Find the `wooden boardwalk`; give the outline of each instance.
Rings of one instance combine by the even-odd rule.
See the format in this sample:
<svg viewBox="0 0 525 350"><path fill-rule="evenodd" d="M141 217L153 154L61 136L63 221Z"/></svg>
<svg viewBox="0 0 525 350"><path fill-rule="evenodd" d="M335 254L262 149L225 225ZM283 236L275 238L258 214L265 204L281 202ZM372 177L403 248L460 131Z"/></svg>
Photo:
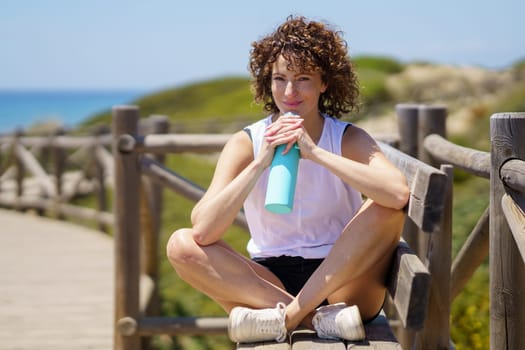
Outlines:
<svg viewBox="0 0 525 350"><path fill-rule="evenodd" d="M111 349L113 345L113 263L113 240L102 233L72 224L6 210L0 210L0 350L58 350Z"/></svg>

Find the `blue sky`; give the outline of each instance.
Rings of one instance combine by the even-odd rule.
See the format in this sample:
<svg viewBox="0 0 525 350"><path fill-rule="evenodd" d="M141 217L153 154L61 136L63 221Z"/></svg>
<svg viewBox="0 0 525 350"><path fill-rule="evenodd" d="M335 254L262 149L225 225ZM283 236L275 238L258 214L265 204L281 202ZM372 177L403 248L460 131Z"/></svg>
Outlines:
<svg viewBox="0 0 525 350"><path fill-rule="evenodd" d="M343 31L352 55L374 54L391 56L404 62L420 60L459 65L478 65L491 68L504 68L525 56L525 27L522 22L525 11L525 1L513 0L443 0L439 1L411 0L383 1L366 0L356 1L345 0L291 1L280 0L248 1L104 0L77 1L63 0L5 0L0 3L0 89L131 89L154 90L227 75L245 75L251 42L270 32L290 14L300 14L314 19L327 21Z"/></svg>

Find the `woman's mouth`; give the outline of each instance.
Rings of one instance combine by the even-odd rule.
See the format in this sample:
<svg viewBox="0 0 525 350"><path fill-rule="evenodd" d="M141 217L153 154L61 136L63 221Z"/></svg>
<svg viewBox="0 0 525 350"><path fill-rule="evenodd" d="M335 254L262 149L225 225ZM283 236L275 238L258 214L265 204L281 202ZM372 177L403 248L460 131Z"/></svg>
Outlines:
<svg viewBox="0 0 525 350"><path fill-rule="evenodd" d="M283 102L283 103L286 107L290 109L296 108L302 103L299 101L291 101L287 102Z"/></svg>

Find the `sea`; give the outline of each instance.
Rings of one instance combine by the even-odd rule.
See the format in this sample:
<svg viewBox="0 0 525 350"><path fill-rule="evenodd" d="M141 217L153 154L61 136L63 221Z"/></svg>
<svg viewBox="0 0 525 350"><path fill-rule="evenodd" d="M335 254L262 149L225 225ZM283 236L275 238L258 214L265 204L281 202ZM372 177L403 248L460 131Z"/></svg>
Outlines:
<svg viewBox="0 0 525 350"><path fill-rule="evenodd" d="M102 90L0 90L0 134L9 134L20 129L26 129L37 124L51 122L62 126L67 129L73 129L89 118L101 112L110 110L114 105L131 104L137 99L146 94L146 91Z"/></svg>

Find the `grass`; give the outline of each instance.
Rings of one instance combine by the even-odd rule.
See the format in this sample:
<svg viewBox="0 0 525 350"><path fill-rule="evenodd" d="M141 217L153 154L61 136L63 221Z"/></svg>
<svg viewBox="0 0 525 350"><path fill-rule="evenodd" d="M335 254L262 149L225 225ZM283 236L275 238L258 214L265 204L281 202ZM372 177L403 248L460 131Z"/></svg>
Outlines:
<svg viewBox="0 0 525 350"><path fill-rule="evenodd" d="M477 350L488 349L489 330L488 259L485 259L484 263L480 266L464 288L451 305L451 337L458 350ZM455 256L476 224L484 210L489 204L489 180L462 174L458 176L461 180L455 182L453 193L453 240L452 244L453 256ZM456 169L457 174L462 172Z"/></svg>

